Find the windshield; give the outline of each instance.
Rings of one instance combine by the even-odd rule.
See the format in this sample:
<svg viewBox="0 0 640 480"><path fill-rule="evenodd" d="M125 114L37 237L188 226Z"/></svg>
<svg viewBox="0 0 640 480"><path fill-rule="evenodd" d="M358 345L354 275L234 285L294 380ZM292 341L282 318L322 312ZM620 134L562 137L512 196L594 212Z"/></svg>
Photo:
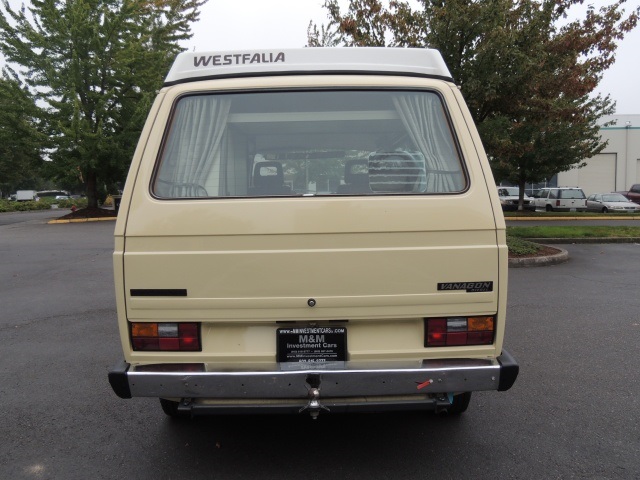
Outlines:
<svg viewBox="0 0 640 480"><path fill-rule="evenodd" d="M508 196L519 197L519 188L517 187L499 187L498 190L499 196ZM528 194L524 193L522 198L530 198Z"/></svg>
<svg viewBox="0 0 640 480"><path fill-rule="evenodd" d="M604 202L628 202L628 199L621 194L606 194L602 196Z"/></svg>
<svg viewBox="0 0 640 480"><path fill-rule="evenodd" d="M327 195L372 195L452 193L466 189L466 178L441 98L433 92L354 91L289 91L216 95L193 95L180 98L175 105L152 187L153 193L160 198Z"/></svg>
<svg viewBox="0 0 640 480"><path fill-rule="evenodd" d="M519 189L516 187L501 187L501 190L504 190L503 195L506 196L518 196L519 194Z"/></svg>

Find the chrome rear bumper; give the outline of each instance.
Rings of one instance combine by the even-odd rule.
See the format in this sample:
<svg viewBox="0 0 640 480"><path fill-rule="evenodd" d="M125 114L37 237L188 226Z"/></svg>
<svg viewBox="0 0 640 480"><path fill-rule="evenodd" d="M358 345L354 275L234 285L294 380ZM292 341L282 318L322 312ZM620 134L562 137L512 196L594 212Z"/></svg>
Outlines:
<svg viewBox="0 0 640 480"><path fill-rule="evenodd" d="M418 396L487 390L508 390L514 383L519 371L519 365L508 352L504 351L498 359L459 359L425 360L418 362L392 362L374 363L344 362L339 365L327 365L322 368L274 364L271 369L263 367L251 369L244 366L214 370L206 364L177 364L131 365L122 361L109 372L109 380L115 393L122 398L146 397L224 400L225 404L234 403L253 403L257 400L307 399L311 388L321 390L323 398L344 399L374 397L379 399L413 395Z"/></svg>

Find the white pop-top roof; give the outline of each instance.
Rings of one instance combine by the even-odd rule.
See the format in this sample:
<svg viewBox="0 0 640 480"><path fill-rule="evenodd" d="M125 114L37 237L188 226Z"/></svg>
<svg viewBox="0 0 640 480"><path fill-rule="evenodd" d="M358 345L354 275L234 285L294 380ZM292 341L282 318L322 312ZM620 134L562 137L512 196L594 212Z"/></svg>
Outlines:
<svg viewBox="0 0 640 480"><path fill-rule="evenodd" d="M436 77L451 80L451 75L439 52L433 49L388 48L380 47L360 47L356 48L312 48L290 49L263 49L236 51L210 52L184 52L178 55L165 81L165 85L209 78L221 77L307 73L364 73L400 74Z"/></svg>

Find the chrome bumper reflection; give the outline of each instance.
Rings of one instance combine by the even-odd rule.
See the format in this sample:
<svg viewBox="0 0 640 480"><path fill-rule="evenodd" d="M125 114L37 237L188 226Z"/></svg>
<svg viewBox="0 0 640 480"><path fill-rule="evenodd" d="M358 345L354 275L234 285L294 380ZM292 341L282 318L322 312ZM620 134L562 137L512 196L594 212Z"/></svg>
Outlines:
<svg viewBox="0 0 640 480"><path fill-rule="evenodd" d="M412 363L392 362L375 363L345 362L341 365L332 365L322 368L301 365L292 369L290 364L283 370L276 364L266 370L264 365L250 370L246 366L213 370L205 364L130 365L122 361L109 372L109 379L115 392L122 398L142 397L235 399L284 399L307 398L310 387L321 389L323 397L349 397L407 395L490 390L506 390L511 387L518 373L518 364L506 351L497 359L463 359L427 360Z"/></svg>

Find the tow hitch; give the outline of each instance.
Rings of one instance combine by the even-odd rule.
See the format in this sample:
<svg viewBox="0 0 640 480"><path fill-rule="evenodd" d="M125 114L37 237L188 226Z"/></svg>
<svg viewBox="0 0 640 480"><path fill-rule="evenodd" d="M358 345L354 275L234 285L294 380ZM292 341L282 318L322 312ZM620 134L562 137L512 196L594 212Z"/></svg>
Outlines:
<svg viewBox="0 0 640 480"><path fill-rule="evenodd" d="M440 413L445 412L449 410L453 403L453 393L443 393L435 395L435 413Z"/></svg>
<svg viewBox="0 0 640 480"><path fill-rule="evenodd" d="M329 411L331 410L320 403L320 385L321 379L319 374L311 374L307 376L306 382L309 386L308 395L308 403L298 411L301 412L308 411L312 419L316 420L322 410Z"/></svg>

